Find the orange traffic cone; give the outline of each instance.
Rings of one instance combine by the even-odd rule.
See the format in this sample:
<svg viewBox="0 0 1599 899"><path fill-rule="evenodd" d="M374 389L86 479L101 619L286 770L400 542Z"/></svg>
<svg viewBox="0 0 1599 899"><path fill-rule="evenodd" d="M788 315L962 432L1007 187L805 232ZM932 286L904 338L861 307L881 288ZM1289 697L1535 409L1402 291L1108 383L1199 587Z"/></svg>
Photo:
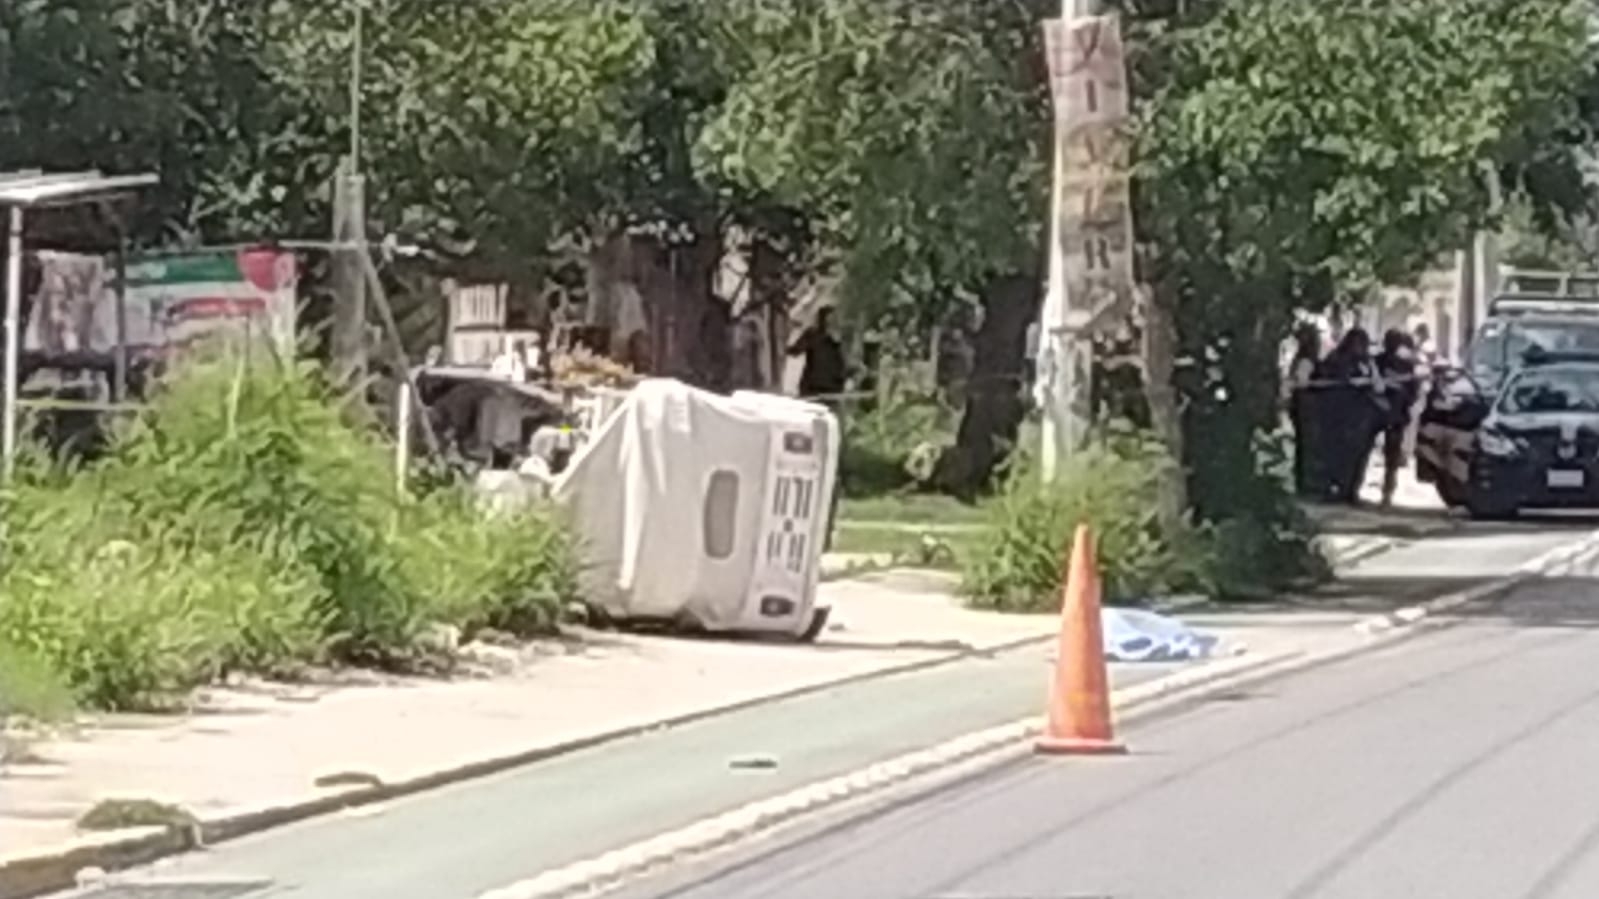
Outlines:
<svg viewBox="0 0 1599 899"><path fill-rule="evenodd" d="M1064 593L1061 632L1044 733L1035 742L1036 751L1047 754L1119 754L1127 750L1113 738L1106 663L1104 658L1101 618L1101 586L1092 534L1087 524L1076 531Z"/></svg>

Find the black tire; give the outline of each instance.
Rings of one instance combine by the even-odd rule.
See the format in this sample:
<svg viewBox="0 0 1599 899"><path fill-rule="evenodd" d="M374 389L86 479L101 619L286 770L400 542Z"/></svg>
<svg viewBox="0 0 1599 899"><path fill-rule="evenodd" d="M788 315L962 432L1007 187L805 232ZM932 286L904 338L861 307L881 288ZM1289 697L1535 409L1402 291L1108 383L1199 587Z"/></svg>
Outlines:
<svg viewBox="0 0 1599 899"><path fill-rule="evenodd" d="M621 629L621 623L600 606L592 604L585 604L584 609L586 616L586 624L590 629L602 631L613 631Z"/></svg>
<svg viewBox="0 0 1599 899"><path fill-rule="evenodd" d="M831 614L831 607L821 607L813 610L810 623L805 630L797 638L798 642L805 643L814 643L825 630Z"/></svg>
<svg viewBox="0 0 1599 899"><path fill-rule="evenodd" d="M1446 507L1453 509L1468 505L1466 488L1445 474L1440 474L1434 484L1437 494Z"/></svg>
<svg viewBox="0 0 1599 899"><path fill-rule="evenodd" d="M1437 485L1444 477L1433 464L1417 454L1415 458L1415 466L1416 478L1419 483Z"/></svg>

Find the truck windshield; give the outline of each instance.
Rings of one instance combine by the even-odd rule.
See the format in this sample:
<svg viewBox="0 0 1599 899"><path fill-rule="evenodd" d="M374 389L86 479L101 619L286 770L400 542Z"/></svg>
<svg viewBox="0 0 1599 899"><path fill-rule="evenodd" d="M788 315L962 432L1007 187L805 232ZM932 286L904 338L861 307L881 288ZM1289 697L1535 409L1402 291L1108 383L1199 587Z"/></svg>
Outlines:
<svg viewBox="0 0 1599 899"><path fill-rule="evenodd" d="M1575 412L1599 413L1599 367L1584 367L1527 369L1509 384L1500 401L1501 411L1512 414L1563 413Z"/></svg>
<svg viewBox="0 0 1599 899"><path fill-rule="evenodd" d="M1599 319L1592 321L1538 321L1504 320L1490 321L1483 326L1468 352L1467 364L1474 379L1483 384L1498 384L1508 373L1520 367L1524 353L1536 347L1552 353L1573 352L1599 353Z"/></svg>

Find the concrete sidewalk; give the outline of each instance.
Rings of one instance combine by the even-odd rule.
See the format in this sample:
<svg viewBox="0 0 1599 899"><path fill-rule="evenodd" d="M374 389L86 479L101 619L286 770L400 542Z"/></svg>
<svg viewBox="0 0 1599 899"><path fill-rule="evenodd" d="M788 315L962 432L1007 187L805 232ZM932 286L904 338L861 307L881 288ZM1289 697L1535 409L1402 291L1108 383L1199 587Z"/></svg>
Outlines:
<svg viewBox="0 0 1599 899"><path fill-rule="evenodd" d="M1466 524L1466 520L1445 507L1432 487L1415 480L1413 469L1402 470L1392 505L1382 506L1382 476L1380 467L1372 466L1361 494L1361 505L1352 507L1308 502L1303 507L1318 532L1317 545L1335 570L1345 570L1367 559L1420 539L1455 532Z"/></svg>

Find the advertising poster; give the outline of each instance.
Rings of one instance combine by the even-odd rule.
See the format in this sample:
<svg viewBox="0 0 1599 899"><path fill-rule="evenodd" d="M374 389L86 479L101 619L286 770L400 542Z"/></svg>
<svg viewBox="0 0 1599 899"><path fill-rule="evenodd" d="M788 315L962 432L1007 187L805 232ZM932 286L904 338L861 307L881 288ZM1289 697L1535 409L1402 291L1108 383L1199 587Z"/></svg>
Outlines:
<svg viewBox="0 0 1599 899"><path fill-rule="evenodd" d="M250 340L267 340L292 356L295 339L297 264L293 254L271 249L245 250L130 259L126 267L127 281L124 324L127 347L142 353L164 353L212 337L235 337ZM25 333L24 349L41 353L113 352L117 347L118 319L115 263L102 257L40 251L36 256L40 278Z"/></svg>
<svg viewBox="0 0 1599 899"><path fill-rule="evenodd" d="M243 339L269 339L285 354L293 355L295 337L297 262L291 253L266 248L131 260L127 267L126 332L130 346L164 350L182 347L202 339L225 336ZM114 323L116 297L113 290L104 304Z"/></svg>

